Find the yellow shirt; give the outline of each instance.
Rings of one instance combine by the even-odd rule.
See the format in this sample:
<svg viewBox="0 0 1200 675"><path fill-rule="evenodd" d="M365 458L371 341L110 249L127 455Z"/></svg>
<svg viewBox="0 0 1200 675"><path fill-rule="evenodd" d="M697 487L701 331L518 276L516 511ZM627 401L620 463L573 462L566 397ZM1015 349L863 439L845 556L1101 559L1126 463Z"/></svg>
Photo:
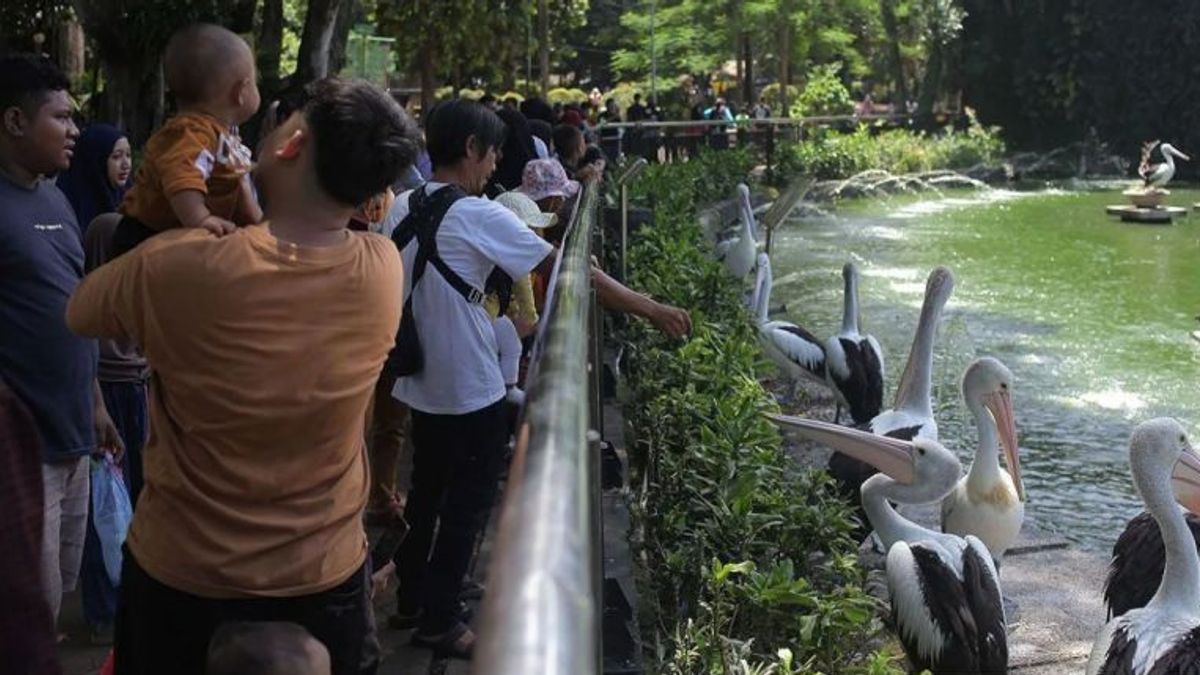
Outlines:
<svg viewBox="0 0 1200 675"><path fill-rule="evenodd" d="M72 330L88 336L131 337L141 344L152 369L149 441L144 454L145 483L126 542L136 559L150 576L171 587L203 597L294 596L324 591L343 582L364 563L368 545L360 518L369 488L362 431L365 412L384 361L393 344L401 308L402 269L394 243L379 235L348 232L344 243L329 247L301 247L273 238L267 225L255 225L220 238L198 229L178 229L153 237L129 253L95 270L82 281L67 306L67 321Z"/></svg>
<svg viewBox="0 0 1200 675"><path fill-rule="evenodd" d="M239 156L240 140L212 116L199 113L185 112L172 117L149 138L132 186L125 196L120 211L156 231L180 227L180 222L169 202L170 197L184 191L193 190L205 194L205 204L212 214L231 221L235 220L240 194L240 182L248 169L249 158Z"/></svg>
<svg viewBox="0 0 1200 675"><path fill-rule="evenodd" d="M538 314L535 304L531 276L526 275L514 281L512 288L512 295L506 316L514 319L518 318L531 325L537 324ZM499 298L494 292L485 297L485 309L492 319L499 318Z"/></svg>

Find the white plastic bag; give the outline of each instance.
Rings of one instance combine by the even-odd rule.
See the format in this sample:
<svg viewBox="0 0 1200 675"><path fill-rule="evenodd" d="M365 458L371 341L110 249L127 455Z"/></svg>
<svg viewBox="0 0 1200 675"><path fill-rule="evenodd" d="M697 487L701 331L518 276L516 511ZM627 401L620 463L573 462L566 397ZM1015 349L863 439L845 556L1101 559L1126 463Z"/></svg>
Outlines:
<svg viewBox="0 0 1200 675"><path fill-rule="evenodd" d="M100 542L105 568L114 586L119 585L122 563L122 547L132 516L132 505L120 469L108 454L101 459L92 459L91 464L91 500L93 524Z"/></svg>

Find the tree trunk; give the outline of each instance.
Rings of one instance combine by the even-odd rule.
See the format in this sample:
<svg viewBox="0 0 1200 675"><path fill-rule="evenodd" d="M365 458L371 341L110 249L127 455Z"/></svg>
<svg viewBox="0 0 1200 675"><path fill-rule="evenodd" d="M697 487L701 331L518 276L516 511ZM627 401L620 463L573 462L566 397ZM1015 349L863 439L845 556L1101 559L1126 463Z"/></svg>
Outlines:
<svg viewBox="0 0 1200 675"><path fill-rule="evenodd" d="M262 99L270 102L281 87L280 61L282 48L283 24L283 0L264 0L262 9L261 24L257 47L257 62L262 84Z"/></svg>
<svg viewBox="0 0 1200 675"><path fill-rule="evenodd" d="M330 49L339 9L344 0L309 0L298 53L296 71L292 74L289 86L294 88L329 75L330 57Z"/></svg>
<svg viewBox="0 0 1200 675"><path fill-rule="evenodd" d="M549 34L549 15L548 0L538 0L538 39L539 65L541 88L541 96L546 97L550 87Z"/></svg>
<svg viewBox="0 0 1200 675"><path fill-rule="evenodd" d="M749 107L752 106L755 98L755 90L753 68L753 56L751 39L749 33L744 33L741 35L742 47L742 53L744 62L742 86L743 84L743 112L748 112Z"/></svg>
<svg viewBox="0 0 1200 675"><path fill-rule="evenodd" d="M917 117L922 125L932 125L933 107L937 100L941 85L945 47L935 43L931 49L919 95Z"/></svg>
<svg viewBox="0 0 1200 675"><path fill-rule="evenodd" d="M328 74L335 75L341 72L347 63L347 44L352 25L357 17L359 0L342 0L338 12L330 45Z"/></svg>
<svg viewBox="0 0 1200 675"><path fill-rule="evenodd" d="M895 9L895 0L880 0L881 17L888 41L888 56L890 63L895 96L894 104L897 110L902 110L908 100L909 95L902 62L898 24Z"/></svg>
<svg viewBox="0 0 1200 675"><path fill-rule="evenodd" d="M243 35L253 34L254 19L255 9L257 4L256 0L234 0L230 10L230 21L227 27L234 32Z"/></svg>
<svg viewBox="0 0 1200 675"><path fill-rule="evenodd" d="M791 4L788 0L784 0L781 7L780 28L779 70L780 92L780 110L774 112L776 117L790 117L790 101L789 90L791 79L792 41Z"/></svg>
<svg viewBox="0 0 1200 675"><path fill-rule="evenodd" d="M421 115L423 119L432 108L435 101L435 64L434 39L433 35L427 35L418 52L418 65L421 87Z"/></svg>

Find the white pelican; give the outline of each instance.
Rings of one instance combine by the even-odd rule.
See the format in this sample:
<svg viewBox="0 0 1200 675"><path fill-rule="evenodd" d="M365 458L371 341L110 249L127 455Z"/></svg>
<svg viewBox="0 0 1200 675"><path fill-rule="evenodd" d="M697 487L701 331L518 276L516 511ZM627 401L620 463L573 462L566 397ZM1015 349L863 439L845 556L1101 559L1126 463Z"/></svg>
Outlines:
<svg viewBox="0 0 1200 675"><path fill-rule="evenodd" d="M850 261L843 266L844 291L842 324L840 332L826 341L824 350L826 359L826 377L838 403L835 422L840 422L841 409L845 406L855 424L865 424L878 415L882 408L884 372L884 357L879 344L873 336L860 334L859 329L858 274L856 266Z"/></svg>
<svg viewBox="0 0 1200 675"><path fill-rule="evenodd" d="M1139 172L1144 181L1145 187L1162 187L1168 184L1174 176L1176 169L1173 157L1177 157L1185 161L1190 161L1190 157L1177 149L1169 143L1163 143L1158 147L1164 159L1163 163L1147 165L1139 168Z"/></svg>
<svg viewBox="0 0 1200 675"><path fill-rule="evenodd" d="M979 440L974 459L968 472L942 503L942 531L964 536L970 534L981 539L997 563L1018 537L1024 518L1024 491L1021 479L1016 432L1011 399L1013 374L999 361L989 356L975 360L966 370L962 379L962 393L965 404L975 420ZM1003 450L1010 472L1005 472L1000 466L999 449Z"/></svg>
<svg viewBox="0 0 1200 675"><path fill-rule="evenodd" d="M766 254L760 254L754 294L756 316L759 324L760 340L766 354L772 362L792 380L794 387L802 378L825 385L825 354L820 340L802 327L788 322L768 320L772 280L770 261Z"/></svg>
<svg viewBox="0 0 1200 675"><path fill-rule="evenodd" d="M904 371L901 375L893 408L874 417L864 428L874 433L906 440L917 438L937 440L937 424L933 417L931 395L933 348L938 324L945 305L953 291L954 281L952 273L947 268L939 267L932 271L928 279L922 308L914 339ZM838 484L840 493L851 503L855 503L859 488L875 471L871 466L841 453L834 452L829 461L828 471Z"/></svg>
<svg viewBox="0 0 1200 675"><path fill-rule="evenodd" d="M1163 576L1153 597L1145 607L1131 610L1107 623L1101 631L1093 647L1086 671L1088 675L1187 675L1200 669L1200 557L1177 500L1193 511L1200 507L1200 458L1190 444L1183 428L1176 420L1159 418L1140 424L1130 438L1130 467L1134 482L1147 508L1162 531L1166 557Z"/></svg>
<svg viewBox="0 0 1200 675"><path fill-rule="evenodd" d="M720 242L714 248L717 260L723 263L725 269L733 276L740 280L744 279L754 267L756 259L757 241L757 230L748 187L744 184L738 184L735 199L738 207L741 230L738 235Z"/></svg>
<svg viewBox="0 0 1200 675"><path fill-rule="evenodd" d="M887 549L886 570L893 619L901 642L915 672L928 670L937 675L1003 674L1007 667L1006 623L998 577L989 552L979 538L934 532L903 518L889 503L920 504L940 501L956 486L962 467L955 455L935 441L923 438L907 441L800 418L771 415L772 420L798 429L801 435L871 464L881 471L861 485L861 501L871 523Z"/></svg>

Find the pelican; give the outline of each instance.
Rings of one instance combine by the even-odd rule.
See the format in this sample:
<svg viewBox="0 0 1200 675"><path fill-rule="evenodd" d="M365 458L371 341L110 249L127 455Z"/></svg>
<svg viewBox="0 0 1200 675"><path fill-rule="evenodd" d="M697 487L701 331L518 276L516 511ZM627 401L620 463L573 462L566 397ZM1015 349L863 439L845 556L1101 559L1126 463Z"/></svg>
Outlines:
<svg viewBox="0 0 1200 675"><path fill-rule="evenodd" d="M1190 444L1183 428L1176 420L1159 418L1140 424L1130 438L1130 469L1135 485L1147 508L1162 532L1165 546L1165 569L1155 594L1145 607L1131 610L1107 623L1101 631L1093 647L1086 671L1088 675L1187 675L1200 669L1200 557L1177 500L1193 511L1200 507L1200 458Z"/></svg>
<svg viewBox="0 0 1200 675"><path fill-rule="evenodd" d="M970 469L942 503L942 530L959 536L974 535L982 541L996 562L1001 560L1005 552L1015 541L1022 526L1024 514L1024 493L1020 470L1015 426L1011 398L1013 374L999 360L989 357L975 359L964 372L961 388L964 401L975 420L978 436L978 445ZM1005 456L1009 473L1000 468L997 441Z"/></svg>
<svg viewBox="0 0 1200 675"><path fill-rule="evenodd" d="M933 348L937 327L943 309L953 290L953 275L947 268L937 267L929 276L920 317L905 369L901 376L893 408L873 417L865 427L872 433L907 440L918 438L937 440L938 434L937 425L932 412L931 387ZM846 455L835 452L829 460L828 471L838 484L841 492L851 503L855 503L859 488L875 471L871 466ZM859 516L866 515L860 509Z"/></svg>
<svg viewBox="0 0 1200 675"><path fill-rule="evenodd" d="M1139 168L1139 173L1143 179L1145 187L1162 187L1168 184L1174 176L1176 169L1173 157L1177 157L1185 161L1190 161L1190 157L1177 149L1169 143L1163 143L1158 147L1164 159L1163 163L1147 165Z"/></svg>
<svg viewBox="0 0 1200 675"><path fill-rule="evenodd" d="M1130 520L1113 547L1113 553L1103 591L1108 619L1118 617L1133 609L1144 607L1154 595L1162 578L1165 562L1165 548L1159 527L1150 513L1144 511ZM1200 549L1200 516L1187 511L1183 516L1199 551Z"/></svg>
<svg viewBox="0 0 1200 675"><path fill-rule="evenodd" d="M754 267L756 260L757 238L756 225L748 187L744 184L738 184L736 197L741 231L738 235L720 242L715 247L716 259L723 263L724 267L730 274L738 279L744 279Z"/></svg>
<svg viewBox="0 0 1200 675"><path fill-rule="evenodd" d="M998 577L989 552L979 538L931 531L903 518L889 502L920 504L938 502L953 490L961 473L961 465L955 455L935 441L920 437L907 441L800 418L770 415L775 422L798 429L801 435L869 463L882 471L862 484L861 501L870 521L887 549L886 570L893 620L906 654L916 673L927 669L935 675L1003 674L1007 668L1006 623Z"/></svg>
<svg viewBox="0 0 1200 675"><path fill-rule="evenodd" d="M825 352L820 340L804 328L788 322L768 320L772 278L770 262L766 254L760 254L754 294L755 306L759 327L760 341L768 357L797 385L802 378L825 385Z"/></svg>
<svg viewBox="0 0 1200 675"><path fill-rule="evenodd" d="M856 424L866 423L878 415L882 407L884 370L884 360L882 350L874 336L859 333L858 274L856 266L850 261L843 266L844 291L842 324L840 332L826 341L824 348L826 359L826 378L838 404L835 422L840 422L841 409L845 407Z"/></svg>

